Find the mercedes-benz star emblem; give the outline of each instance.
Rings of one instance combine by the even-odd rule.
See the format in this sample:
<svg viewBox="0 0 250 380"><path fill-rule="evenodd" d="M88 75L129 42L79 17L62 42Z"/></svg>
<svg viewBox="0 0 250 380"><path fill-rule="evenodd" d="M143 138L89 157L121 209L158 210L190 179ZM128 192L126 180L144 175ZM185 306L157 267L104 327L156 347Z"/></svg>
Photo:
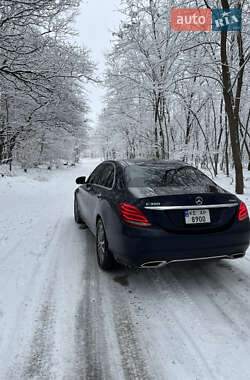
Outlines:
<svg viewBox="0 0 250 380"><path fill-rule="evenodd" d="M195 198L195 201L196 205L202 205L203 203L203 198L199 196Z"/></svg>

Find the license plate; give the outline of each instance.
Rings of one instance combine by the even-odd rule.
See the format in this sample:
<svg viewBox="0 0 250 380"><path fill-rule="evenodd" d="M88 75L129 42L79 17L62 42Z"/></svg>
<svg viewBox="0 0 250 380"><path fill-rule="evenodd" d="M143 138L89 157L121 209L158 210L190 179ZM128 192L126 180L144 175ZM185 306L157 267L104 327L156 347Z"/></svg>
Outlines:
<svg viewBox="0 0 250 380"><path fill-rule="evenodd" d="M210 213L208 209L204 209L200 210L194 209L196 210L185 210L184 214L185 218L185 223L188 224L202 224L209 223L211 222L210 217Z"/></svg>

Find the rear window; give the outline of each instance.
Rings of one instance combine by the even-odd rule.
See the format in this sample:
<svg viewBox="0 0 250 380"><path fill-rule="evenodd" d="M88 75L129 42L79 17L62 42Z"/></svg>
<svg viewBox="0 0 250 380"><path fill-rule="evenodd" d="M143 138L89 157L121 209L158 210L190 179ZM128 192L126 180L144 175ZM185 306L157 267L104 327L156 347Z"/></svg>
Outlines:
<svg viewBox="0 0 250 380"><path fill-rule="evenodd" d="M219 191L220 189L216 184L200 171L192 167L186 166L181 167L177 168L170 168L155 166L142 166L134 165L126 168L125 171L125 178L127 187L168 187L180 189L181 188L204 187L209 187L209 191Z"/></svg>

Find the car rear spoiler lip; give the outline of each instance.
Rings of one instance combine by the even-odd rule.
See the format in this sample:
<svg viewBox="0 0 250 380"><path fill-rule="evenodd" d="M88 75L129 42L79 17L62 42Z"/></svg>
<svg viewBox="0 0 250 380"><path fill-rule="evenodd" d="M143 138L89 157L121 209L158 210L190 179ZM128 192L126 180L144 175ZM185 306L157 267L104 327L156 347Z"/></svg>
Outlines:
<svg viewBox="0 0 250 380"><path fill-rule="evenodd" d="M219 204L201 205L195 205L173 206L147 206L143 207L146 209L153 210L183 210L202 209L223 208L230 208L235 207L240 205L237 203L227 203L225 204Z"/></svg>

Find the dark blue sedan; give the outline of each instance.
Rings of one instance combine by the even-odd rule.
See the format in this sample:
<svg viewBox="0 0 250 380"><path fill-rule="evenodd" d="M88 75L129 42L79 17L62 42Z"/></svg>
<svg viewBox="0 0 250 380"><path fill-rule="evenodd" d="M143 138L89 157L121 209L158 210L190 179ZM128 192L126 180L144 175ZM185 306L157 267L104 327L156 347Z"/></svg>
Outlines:
<svg viewBox="0 0 250 380"><path fill-rule="evenodd" d="M167 161L141 160L132 160L106 161L97 166L88 179L80 177L75 180L79 187L75 190L74 205L75 221L88 227L96 237L96 248L98 264L103 269L111 269L116 262L129 266L145 268L152 268L159 267L172 262L220 258L235 259L244 256L250 241L250 222L246 206L239 198L220 187L200 171L194 167L179 161Z"/></svg>

